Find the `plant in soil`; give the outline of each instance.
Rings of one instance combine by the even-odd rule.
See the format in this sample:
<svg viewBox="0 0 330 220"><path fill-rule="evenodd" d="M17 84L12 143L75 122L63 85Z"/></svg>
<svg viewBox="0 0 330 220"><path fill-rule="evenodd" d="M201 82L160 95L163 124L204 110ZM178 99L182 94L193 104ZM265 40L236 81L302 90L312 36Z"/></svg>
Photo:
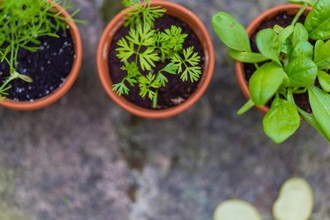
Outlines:
<svg viewBox="0 0 330 220"><path fill-rule="evenodd" d="M241 115L255 105L259 106L270 105L270 109L263 118L263 130L276 143L282 143L295 132L299 126L301 117L309 123L330 142L330 77L329 73L330 67L330 0L320 0L316 2L309 0L291 0L290 3L299 3L303 5L289 25L284 27L276 24L271 28L262 29L257 32L255 39L257 50L252 50L249 37L243 26L232 16L226 12L219 12L212 17L212 26L220 39L229 49L229 56L240 62L253 64L256 70L249 79L248 86L251 99L237 112ZM300 106L294 98L300 94L305 94L310 104L311 112ZM299 22L308 5L312 6L312 10L307 15L304 22Z"/></svg>
<svg viewBox="0 0 330 220"><path fill-rule="evenodd" d="M129 95L138 89L138 93L141 98L150 100L154 109L158 108L158 99L160 90L166 87L173 76L178 78L183 82L189 81L193 83L198 81L201 75L202 71L200 64L201 58L193 46L185 47L185 41L188 35L180 26L174 25L168 28L162 29L156 27L154 23L165 15L166 9L156 6L150 6L150 0L142 2L138 0L123 0L122 2L126 7L130 6L133 8L128 11L124 25L129 29L128 33L117 41L116 56L120 60L124 74L119 82L113 84L113 89L119 96L124 95Z"/></svg>
<svg viewBox="0 0 330 220"><path fill-rule="evenodd" d="M28 83L32 83L34 80L24 68L20 68L20 62L22 56L25 56L30 53L37 53L43 47L41 39L46 37L55 38L60 38L59 31L65 32L67 28L66 22L68 22L67 18L61 17L61 11L56 11L53 9L53 5L62 3L64 9L67 9L71 7L71 1L66 1L62 2L57 0L50 2L46 0L21 0L17 1L13 0L0 0L0 54L1 67L0 72L1 77L0 94L1 98L4 99L12 88L12 84L18 80ZM77 10L71 14L74 15L79 11Z"/></svg>

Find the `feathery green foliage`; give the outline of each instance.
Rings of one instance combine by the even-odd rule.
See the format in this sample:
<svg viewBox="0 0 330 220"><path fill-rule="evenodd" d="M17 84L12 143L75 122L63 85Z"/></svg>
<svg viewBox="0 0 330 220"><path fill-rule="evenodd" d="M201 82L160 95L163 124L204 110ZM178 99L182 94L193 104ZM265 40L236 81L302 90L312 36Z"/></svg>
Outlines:
<svg viewBox="0 0 330 220"><path fill-rule="evenodd" d="M193 47L185 48L183 45L188 34L182 33L182 28L174 25L162 31L154 28L154 24L155 20L162 17L167 10L158 6L150 6L150 0L145 1L143 5L140 0L123 0L122 3L126 6L132 6L132 9L127 12L125 26L130 28L128 35L121 38L117 43L117 56L123 64L122 70L126 71L126 76L123 77L122 81L113 85L113 90L119 95L129 95L129 87L139 86L139 94L142 98L146 97L153 101L153 109L157 107L158 88L165 87L168 82L166 74L179 75L181 80L195 82L199 80L201 74L200 57ZM156 72L152 69L159 63L163 63L167 64L164 68Z"/></svg>
<svg viewBox="0 0 330 220"><path fill-rule="evenodd" d="M10 68L10 76L3 80L0 86L0 96L4 98L11 87L10 82L16 79L23 80L27 82L32 82L32 80L29 76L21 74L17 70L17 59L19 51L22 48L32 52L35 52L39 50L40 42L38 38L43 36L58 37L54 32L55 32L61 28L66 30L66 24L68 20L60 15L62 12L53 10L53 4L58 4L62 3L64 9L67 9L71 7L71 0L65 1L54 0L52 4L46 0L0 0L0 8L1 12L0 19L0 61L8 64ZM76 14L78 10L73 13Z"/></svg>

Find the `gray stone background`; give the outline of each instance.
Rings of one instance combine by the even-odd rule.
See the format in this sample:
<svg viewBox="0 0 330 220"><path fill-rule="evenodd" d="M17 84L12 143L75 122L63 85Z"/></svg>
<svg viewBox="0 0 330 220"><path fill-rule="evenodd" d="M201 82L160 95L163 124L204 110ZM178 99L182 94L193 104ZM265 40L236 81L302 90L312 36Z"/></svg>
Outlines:
<svg viewBox="0 0 330 220"><path fill-rule="evenodd" d="M235 112L245 101L235 81L233 61L227 57L227 51L216 37L210 24L211 16L219 10L225 10L234 14L245 26L260 12L272 6L286 3L285 0L272 1L268 0L170 0L181 4L197 14L207 27L214 41L216 56L215 73L209 88L201 100L185 113L174 118L159 121L140 119L125 112L107 97L98 79L95 62L96 51L98 40L106 24L121 8L119 0L73 0L74 8L82 8L78 18L87 20L88 24L79 26L83 38L84 56L80 76L72 89L58 102L44 109L30 112L21 112L0 108L1 121L0 156L0 219L7 220L178 220L211 220L214 209L218 204L227 199L236 198L247 200L257 207L264 220L272 219L271 210L281 185L287 179L294 176L304 177L311 184L315 195L315 203L312 219L329 220L330 210L330 152L329 144L308 125L304 121L296 134L283 144L275 145L263 134L261 124L262 114L254 109L243 116L237 116Z"/></svg>

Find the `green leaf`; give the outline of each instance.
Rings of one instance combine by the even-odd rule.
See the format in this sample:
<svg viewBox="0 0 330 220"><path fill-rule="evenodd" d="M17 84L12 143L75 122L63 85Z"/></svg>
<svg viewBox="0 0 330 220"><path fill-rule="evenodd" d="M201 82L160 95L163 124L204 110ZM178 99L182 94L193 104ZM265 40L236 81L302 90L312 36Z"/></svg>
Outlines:
<svg viewBox="0 0 330 220"><path fill-rule="evenodd" d="M184 41L188 35L189 34L183 34L182 32L182 28L172 25L170 29L165 29L164 32L161 33L160 40L162 44L163 47L165 47L169 49L173 49L174 51L178 51L182 50Z"/></svg>
<svg viewBox="0 0 330 220"><path fill-rule="evenodd" d="M246 63L256 63L263 62L269 60L269 58L268 58L263 55L259 53L249 52L239 51L230 49L229 52L229 56L238 61Z"/></svg>
<svg viewBox="0 0 330 220"><path fill-rule="evenodd" d="M165 66L162 71L164 71L168 73L173 75L177 74L178 66L171 62Z"/></svg>
<svg viewBox="0 0 330 220"><path fill-rule="evenodd" d="M145 76L140 76L138 80L139 82L140 91L139 94L142 98L146 96L151 100L153 100L153 99L156 94L155 88L156 89L157 89L161 87L162 85L160 81L154 74L150 73L149 73Z"/></svg>
<svg viewBox="0 0 330 220"><path fill-rule="evenodd" d="M195 82L199 80L201 72L201 67L193 66L195 67L190 67L185 69L181 75L181 77L180 77L182 81L188 81L188 78L191 82Z"/></svg>
<svg viewBox="0 0 330 220"><path fill-rule="evenodd" d="M224 44L230 48L238 51L242 51L251 52L251 50L250 43L248 35L244 27L233 17L228 13L226 12L219 12L213 16L212 19L212 24L213 28L217 35Z"/></svg>
<svg viewBox="0 0 330 220"><path fill-rule="evenodd" d="M312 59L313 57L314 47L307 41L301 41L295 46L290 56L290 57L292 60L298 58L307 58Z"/></svg>
<svg viewBox="0 0 330 220"><path fill-rule="evenodd" d="M326 41L325 44L322 40L318 40L315 45L314 60L315 63L322 69L326 69L330 68L330 40Z"/></svg>
<svg viewBox="0 0 330 220"><path fill-rule="evenodd" d="M129 90L127 86L123 83L125 82L120 82L122 83L113 84L113 86L112 90L114 91L120 96L124 94L128 95L129 94Z"/></svg>
<svg viewBox="0 0 330 220"><path fill-rule="evenodd" d="M273 206L273 215L276 220L307 220L311 218L313 207L314 201L314 197L313 192L311 187L305 179L294 177L286 181L281 187L278 198L275 202Z"/></svg>
<svg viewBox="0 0 330 220"><path fill-rule="evenodd" d="M249 81L249 89L251 97L251 98L256 105L264 105L268 102L270 98L272 98L277 91L281 85L285 77L285 72L282 70L284 69L274 62L270 62L272 63L267 63L262 66L258 69L256 71L252 76Z"/></svg>
<svg viewBox="0 0 330 220"><path fill-rule="evenodd" d="M140 0L123 0L125 1L124 5L128 6L135 5L132 9L127 12L125 19L126 19L124 24L126 27L128 26L132 28L136 25L148 24L153 28L154 24L155 19L159 18L165 15L166 9L161 7L162 6L150 6L150 1L146 1L144 5L140 4Z"/></svg>
<svg viewBox="0 0 330 220"><path fill-rule="evenodd" d="M326 134L325 133L317 122L313 114L310 114L299 108L298 109L298 110L302 117L313 127L322 135L325 137L326 137ZM328 140L330 141L329 138Z"/></svg>
<svg viewBox="0 0 330 220"><path fill-rule="evenodd" d="M324 71L320 70L318 70L317 76L322 89L326 92L330 93L330 74Z"/></svg>
<svg viewBox="0 0 330 220"><path fill-rule="evenodd" d="M254 206L247 202L242 200L232 199L233 200L228 200L218 205L214 211L213 220L261 220L261 217L259 213Z"/></svg>
<svg viewBox="0 0 330 220"><path fill-rule="evenodd" d="M306 28L309 33L311 39L318 40L325 40L329 38L330 36L330 21L329 17L330 11L330 0L318 0L311 11L307 16L304 24Z"/></svg>
<svg viewBox="0 0 330 220"><path fill-rule="evenodd" d="M134 47L134 45L130 45L124 38L122 38L118 41L117 45L120 46L115 50L118 52L116 56L123 62L128 60L129 58L135 54Z"/></svg>
<svg viewBox="0 0 330 220"><path fill-rule="evenodd" d="M317 122L321 128L324 133L324 134L328 141L330 141L330 96L329 94L314 86L313 86L308 89L308 91L309 99L312 110L312 111Z"/></svg>
<svg viewBox="0 0 330 220"><path fill-rule="evenodd" d="M156 66L155 63L156 62L160 60L160 58L156 52L154 48L150 47L149 46L146 50L141 53L138 54L139 62L142 70L149 70L153 69L151 68Z"/></svg>
<svg viewBox="0 0 330 220"><path fill-rule="evenodd" d="M292 103L278 97L274 99L274 100L269 110L266 114L263 119L263 128L266 135L272 139L276 143L281 143L291 136L296 131L300 124L300 117L297 110L296 106Z"/></svg>
<svg viewBox="0 0 330 220"><path fill-rule="evenodd" d="M198 80L199 78L202 73L201 68L199 65L200 59L200 57L197 52L194 52L194 47L189 47L183 50L183 57L177 53L172 56L171 61L175 66L177 70L177 74L178 73L182 75L180 77L182 81L187 81L189 78L191 82L199 81Z"/></svg>
<svg viewBox="0 0 330 220"><path fill-rule="evenodd" d="M263 55L274 61L280 65L281 65L281 63L279 57L281 49L281 43L278 34L272 29L268 28L262 30L257 33L256 38L256 43L259 50Z"/></svg>
<svg viewBox="0 0 330 220"><path fill-rule="evenodd" d="M321 24L315 29L310 33L310 38L314 40L328 40L330 37L330 18L329 18Z"/></svg>
<svg viewBox="0 0 330 220"><path fill-rule="evenodd" d="M308 31L306 29L303 24L302 24L298 22L294 27L294 30L292 38L293 47L294 47L300 42L304 41L308 41L309 39Z"/></svg>
<svg viewBox="0 0 330 220"><path fill-rule="evenodd" d="M291 82L291 85L295 87L307 87L314 84L317 74L317 67L315 63L311 60L307 58L298 58L293 60L285 67L285 71L286 73L289 77Z"/></svg>
<svg viewBox="0 0 330 220"><path fill-rule="evenodd" d="M289 25L278 33L278 37L281 44L285 42L291 35L293 33L294 29L295 26L291 25Z"/></svg>
<svg viewBox="0 0 330 220"><path fill-rule="evenodd" d="M161 86L165 87L168 82L168 80L163 74L159 73L157 77L157 81L161 84Z"/></svg>
<svg viewBox="0 0 330 220"><path fill-rule="evenodd" d="M253 107L255 105L253 101L251 100L253 99L249 99L237 112L238 115L242 115L243 114Z"/></svg>

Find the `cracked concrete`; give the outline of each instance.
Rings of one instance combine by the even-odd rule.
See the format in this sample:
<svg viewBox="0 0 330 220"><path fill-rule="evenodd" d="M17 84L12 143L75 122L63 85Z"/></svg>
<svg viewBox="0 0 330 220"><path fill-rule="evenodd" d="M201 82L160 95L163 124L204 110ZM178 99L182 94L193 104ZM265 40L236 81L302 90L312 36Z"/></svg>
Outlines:
<svg viewBox="0 0 330 220"><path fill-rule="evenodd" d="M264 220L270 220L272 204L275 200L280 186L287 178L294 176L302 177L309 181L315 193L315 203L313 219L325 220L329 218L330 151L329 144L308 125L303 122L301 127L295 135L282 145L275 145L264 135L261 126L261 113L254 109L243 116L238 116L234 113L245 101L235 82L233 62L227 55L227 51L214 34L210 24L211 16L219 10L225 10L232 13L246 25L260 12L272 6L287 3L283 0L274 1L266 0L238 0L234 1L216 0L170 0L181 4L197 14L208 28L214 42L216 57L216 68L211 84L206 93L194 107L183 114L174 118L159 121L140 119L125 112L107 97L99 81L96 70L95 57L98 40L106 24L121 8L119 0L73 0L74 6L82 9L77 18L87 20L88 24L79 26L83 39L84 53L83 63L79 78L69 93L58 102L44 109L31 112L20 112L1 108L0 169L0 219L11 220L25 219L30 220L141 220L211 220L214 208L222 201L232 198L244 199L255 205L262 215Z"/></svg>

